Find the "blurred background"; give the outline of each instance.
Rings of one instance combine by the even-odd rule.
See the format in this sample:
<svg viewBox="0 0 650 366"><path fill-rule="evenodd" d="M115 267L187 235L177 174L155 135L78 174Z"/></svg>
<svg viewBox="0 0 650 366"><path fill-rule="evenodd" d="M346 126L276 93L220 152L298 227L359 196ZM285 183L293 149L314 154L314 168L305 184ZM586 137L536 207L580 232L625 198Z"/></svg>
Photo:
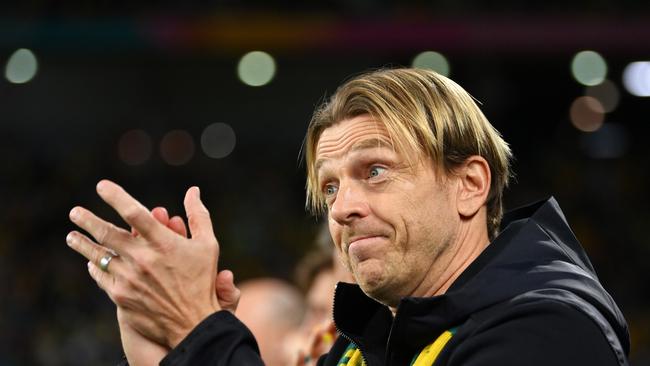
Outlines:
<svg viewBox="0 0 650 366"><path fill-rule="evenodd" d="M74 226L67 220L69 209L78 203L117 223L119 218L95 195L94 186L101 177L115 180L150 208L162 204L173 214L182 214L182 196L190 185L200 185L222 247L221 267L233 269L238 281L263 275L291 279L297 262L312 248L319 222L304 212L304 170L299 161L300 148L313 108L345 79L368 69L411 65L435 69L457 81L482 104L481 108L514 149L516 180L506 192L507 209L555 195L607 288L623 310L632 331L632 365L650 365L649 209L650 7L647 1L577 1L567 4L502 1L373 1L369 0L308 2L236 0L228 1L140 2L29 1L4 5L0 20L0 347L0 366L29 365L113 365L121 356L114 306L87 275L85 260L66 246L65 236Z"/></svg>

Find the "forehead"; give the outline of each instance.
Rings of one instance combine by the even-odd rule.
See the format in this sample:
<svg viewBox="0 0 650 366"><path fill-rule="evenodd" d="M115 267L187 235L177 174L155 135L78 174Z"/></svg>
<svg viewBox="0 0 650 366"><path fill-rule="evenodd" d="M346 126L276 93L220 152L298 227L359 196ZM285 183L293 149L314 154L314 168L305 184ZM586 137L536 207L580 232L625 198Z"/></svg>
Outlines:
<svg viewBox="0 0 650 366"><path fill-rule="evenodd" d="M388 146L392 147L391 138L384 124L368 115L363 115L352 118L343 120L336 124L323 130L317 144L316 153L317 160L325 158L332 158L345 153L355 147Z"/></svg>

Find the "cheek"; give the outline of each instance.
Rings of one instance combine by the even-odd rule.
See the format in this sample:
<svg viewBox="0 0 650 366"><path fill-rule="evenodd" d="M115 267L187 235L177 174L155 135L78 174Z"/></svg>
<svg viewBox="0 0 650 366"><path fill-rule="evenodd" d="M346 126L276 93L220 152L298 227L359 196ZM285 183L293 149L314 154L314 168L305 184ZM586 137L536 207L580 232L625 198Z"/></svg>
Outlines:
<svg viewBox="0 0 650 366"><path fill-rule="evenodd" d="M404 249L417 249L413 247L421 246L433 239L440 227L450 224L449 223L445 214L449 209L445 197L441 197L440 192L433 187L426 189L415 189L404 191L406 193L396 203L400 208L399 222L395 222L398 236L398 242L401 242Z"/></svg>
<svg viewBox="0 0 650 366"><path fill-rule="evenodd" d="M328 218L328 222L329 232L330 234L335 247L338 252L341 252L341 225L337 224L335 220Z"/></svg>
<svg viewBox="0 0 650 366"><path fill-rule="evenodd" d="M351 272L352 270L350 260L348 256L343 252L341 245L342 227L333 220L328 218L328 224L330 233L336 250L334 259L344 267L346 271Z"/></svg>

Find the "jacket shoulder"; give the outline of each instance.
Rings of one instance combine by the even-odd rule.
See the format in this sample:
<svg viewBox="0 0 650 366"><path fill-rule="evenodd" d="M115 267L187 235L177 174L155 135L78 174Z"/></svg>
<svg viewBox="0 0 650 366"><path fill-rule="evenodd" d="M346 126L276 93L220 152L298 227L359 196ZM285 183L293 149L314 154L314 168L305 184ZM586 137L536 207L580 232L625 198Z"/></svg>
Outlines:
<svg viewBox="0 0 650 366"><path fill-rule="evenodd" d="M554 364L595 365L617 365L626 364L625 357L619 358L600 326L591 317L570 304L551 298L539 298L534 301L512 301L476 314L463 325L459 327L458 332L442 356L447 365L463 365L467 366L496 364L505 365L545 365Z"/></svg>

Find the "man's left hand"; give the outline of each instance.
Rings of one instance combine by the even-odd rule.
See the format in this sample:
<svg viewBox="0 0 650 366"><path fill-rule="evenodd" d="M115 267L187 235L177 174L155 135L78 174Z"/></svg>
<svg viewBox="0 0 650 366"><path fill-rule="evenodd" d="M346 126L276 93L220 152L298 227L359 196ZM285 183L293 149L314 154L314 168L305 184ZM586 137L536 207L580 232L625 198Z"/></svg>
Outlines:
<svg viewBox="0 0 650 366"><path fill-rule="evenodd" d="M218 268L219 246L213 231L209 213L201 201L198 187L192 187L187 191L184 203L192 238L185 238L157 221L146 208L113 182L105 180L98 183L97 192L139 235L133 235L129 232L99 218L87 209L76 207L70 213L71 220L94 238L96 242L75 230L69 234L67 240L70 246L90 261L89 268L91 275L121 310L125 321L140 333L156 342L174 348L200 321L221 308L215 290ZM101 258L117 254L112 258L106 271L99 270Z"/></svg>

